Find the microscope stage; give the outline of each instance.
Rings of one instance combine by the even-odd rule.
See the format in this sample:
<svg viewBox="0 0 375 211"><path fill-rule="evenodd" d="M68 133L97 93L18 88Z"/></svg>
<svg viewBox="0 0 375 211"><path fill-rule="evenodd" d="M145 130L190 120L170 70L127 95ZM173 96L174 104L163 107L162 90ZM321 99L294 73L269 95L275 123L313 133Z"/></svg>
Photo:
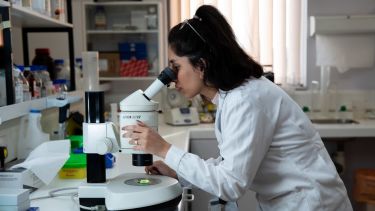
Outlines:
<svg viewBox="0 0 375 211"><path fill-rule="evenodd" d="M112 210L117 210L138 208L143 207L150 206L163 203L176 198L182 194L182 190L179 183L176 179L164 176L158 175L148 175L144 173L127 173L119 176L109 181L107 185L105 197L105 202L107 209Z"/></svg>

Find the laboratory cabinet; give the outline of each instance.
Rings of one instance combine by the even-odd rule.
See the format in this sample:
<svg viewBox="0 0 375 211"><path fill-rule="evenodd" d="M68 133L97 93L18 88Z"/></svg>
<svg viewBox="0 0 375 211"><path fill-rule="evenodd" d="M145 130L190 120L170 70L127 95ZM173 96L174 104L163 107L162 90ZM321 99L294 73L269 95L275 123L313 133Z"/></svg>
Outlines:
<svg viewBox="0 0 375 211"><path fill-rule="evenodd" d="M166 41L167 37L167 19L166 0L149 1L101 1L95 2L87 1L83 3L83 36L84 50L91 51L98 51L100 60L99 65L100 81L142 80L153 80L166 65L167 61Z"/></svg>

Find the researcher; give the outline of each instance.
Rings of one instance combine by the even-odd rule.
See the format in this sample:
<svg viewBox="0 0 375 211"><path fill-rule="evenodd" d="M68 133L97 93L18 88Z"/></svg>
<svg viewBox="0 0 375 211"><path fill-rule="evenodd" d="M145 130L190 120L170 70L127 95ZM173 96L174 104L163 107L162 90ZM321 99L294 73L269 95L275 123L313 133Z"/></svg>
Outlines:
<svg viewBox="0 0 375 211"><path fill-rule="evenodd" d="M219 198L219 203L227 210L238 210L235 202L249 190L255 191L260 210L277 211L293 211L297 210L310 211L348 211L352 209L345 186L340 178L319 134L314 128L311 122L301 109L281 88L262 76L263 72L262 66L251 58L238 44L232 29L224 17L215 7L204 5L197 9L194 17L175 26L170 31L168 37L170 66L176 74L175 87L187 98L202 95L213 102L217 107L215 123L215 132L220 155L218 158L205 160L196 155L180 149L168 143L155 131L142 122L122 128L136 150L141 150L164 158L164 162L158 160L151 166L145 167L148 173L165 175L179 179L184 184L189 183Z"/></svg>

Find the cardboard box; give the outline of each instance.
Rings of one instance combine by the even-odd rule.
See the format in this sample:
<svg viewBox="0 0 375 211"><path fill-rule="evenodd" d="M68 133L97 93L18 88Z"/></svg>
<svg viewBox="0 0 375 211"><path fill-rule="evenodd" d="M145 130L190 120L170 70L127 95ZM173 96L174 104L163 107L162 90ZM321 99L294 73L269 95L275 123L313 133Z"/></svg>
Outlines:
<svg viewBox="0 0 375 211"><path fill-rule="evenodd" d="M119 76L120 68L120 54L116 52L99 52L99 73L101 77L112 77Z"/></svg>

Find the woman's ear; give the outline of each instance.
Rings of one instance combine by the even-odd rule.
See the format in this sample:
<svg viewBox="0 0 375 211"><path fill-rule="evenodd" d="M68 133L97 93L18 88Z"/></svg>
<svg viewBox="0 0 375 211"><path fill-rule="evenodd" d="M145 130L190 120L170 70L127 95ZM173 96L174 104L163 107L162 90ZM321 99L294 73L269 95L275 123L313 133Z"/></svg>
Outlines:
<svg viewBox="0 0 375 211"><path fill-rule="evenodd" d="M200 58L199 62L200 74L200 78L203 79L204 77L204 73L207 66L207 65L206 61L202 58Z"/></svg>

